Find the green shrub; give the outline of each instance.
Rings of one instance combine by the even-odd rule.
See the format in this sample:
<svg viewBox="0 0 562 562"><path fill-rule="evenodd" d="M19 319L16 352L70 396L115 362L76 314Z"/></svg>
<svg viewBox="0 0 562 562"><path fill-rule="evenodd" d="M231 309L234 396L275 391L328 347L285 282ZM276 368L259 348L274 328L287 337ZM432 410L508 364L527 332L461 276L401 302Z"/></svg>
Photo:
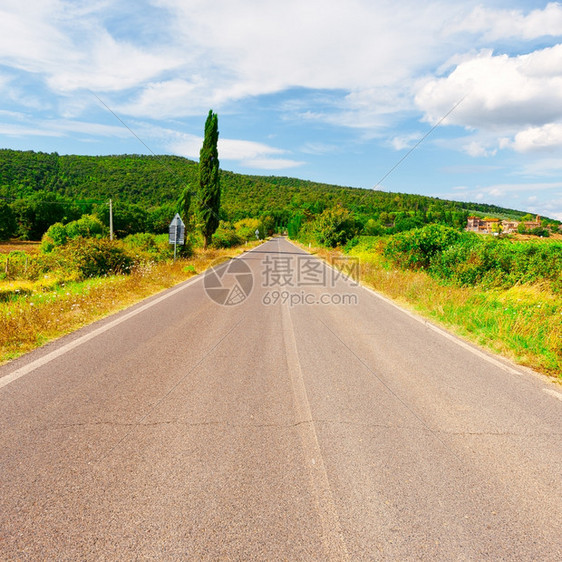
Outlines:
<svg viewBox="0 0 562 562"><path fill-rule="evenodd" d="M314 220L311 226L312 233L315 239L321 244L330 247L343 246L358 233L358 225L355 219L347 209L343 208L332 208L326 210Z"/></svg>
<svg viewBox="0 0 562 562"><path fill-rule="evenodd" d="M96 217L92 215L83 215L80 219L71 222L66 225L66 230L68 238L72 238L85 237L83 238L99 237L103 236L105 228L102 222Z"/></svg>
<svg viewBox="0 0 562 562"><path fill-rule="evenodd" d="M384 251L384 255L389 258L396 264L402 267L414 269L429 267L432 258L457 242L461 238L461 233L454 228L433 224L421 228L393 235L389 240Z"/></svg>
<svg viewBox="0 0 562 562"><path fill-rule="evenodd" d="M127 236L123 241L125 247L135 256L135 260L140 262L153 261L158 262L173 258L174 252L174 246L169 243L169 234L163 234L156 235L148 233L138 233ZM184 257L189 257L193 251L193 241L189 233L186 233L184 244L177 247L177 255Z"/></svg>
<svg viewBox="0 0 562 562"><path fill-rule="evenodd" d="M226 221L220 221L219 226L212 237L212 246L216 248L229 248L241 244L242 240L231 223Z"/></svg>
<svg viewBox="0 0 562 562"><path fill-rule="evenodd" d="M65 226L62 223L58 222L49 227L45 234L43 235L41 243L41 250L47 253L52 251L56 246L60 246L66 244L68 239L67 230Z"/></svg>
<svg viewBox="0 0 562 562"><path fill-rule="evenodd" d="M549 244L532 241L526 242L479 237L465 233L457 243L434 256L431 261L430 272L433 276L449 280L461 286L480 285L491 287L509 287L519 283L531 283L546 280L557 286L561 283L562 267L562 245L555 243Z"/></svg>
<svg viewBox="0 0 562 562"><path fill-rule="evenodd" d="M79 220L72 221L65 225L60 222L55 223L49 227L43 236L41 247L43 252L50 252L56 247L66 244L69 239L100 237L104 234L105 227L97 217L90 215L83 215Z"/></svg>
<svg viewBox="0 0 562 562"><path fill-rule="evenodd" d="M260 224L260 220L253 218L245 218L234 223L234 227L237 235L243 241L248 241L257 239L256 238L255 230L259 230Z"/></svg>
<svg viewBox="0 0 562 562"><path fill-rule="evenodd" d="M80 273L83 278L96 277L107 275L130 273L131 270L135 263L134 259L126 250L121 241L111 241L107 239L83 238L79 238L69 241L66 246L58 248L59 254L66 260L71 267Z"/></svg>

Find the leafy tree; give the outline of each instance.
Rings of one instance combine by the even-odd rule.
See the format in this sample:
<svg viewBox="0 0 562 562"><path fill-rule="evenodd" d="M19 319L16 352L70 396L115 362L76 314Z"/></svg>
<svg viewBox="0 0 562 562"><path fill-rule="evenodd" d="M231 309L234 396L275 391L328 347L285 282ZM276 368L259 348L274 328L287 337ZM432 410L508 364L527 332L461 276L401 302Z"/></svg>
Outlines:
<svg viewBox="0 0 562 562"><path fill-rule="evenodd" d="M268 214L261 217L258 229L260 238L263 239L267 237L272 235L275 231L275 218Z"/></svg>
<svg viewBox="0 0 562 562"><path fill-rule="evenodd" d="M369 219L365 225L363 231L365 235L372 236L379 236L383 234L385 230L383 226L378 222L373 219Z"/></svg>
<svg viewBox="0 0 562 562"><path fill-rule="evenodd" d="M205 125L205 135L202 148L200 152L199 175L199 213L202 224L201 228L204 239L204 249L211 243L213 233L217 230L219 223L220 200L221 194L219 176L219 167L218 150L217 146L219 133L218 128L218 117L210 109Z"/></svg>
<svg viewBox="0 0 562 562"><path fill-rule="evenodd" d="M114 232L117 237L123 238L130 234L145 232L147 227L149 212L139 205L125 203L121 201L117 202L113 201L113 222ZM97 205L94 212L96 217L100 219L105 226L109 227L109 204Z"/></svg>
<svg viewBox="0 0 562 562"><path fill-rule="evenodd" d="M255 240L255 231L259 230L260 222L258 219L252 218L246 218L236 222L234 225L236 232L240 239L244 241Z"/></svg>
<svg viewBox="0 0 562 562"><path fill-rule="evenodd" d="M14 214L10 205L4 201L0 201L0 240L4 240L9 238L15 234L16 228L16 223Z"/></svg>
<svg viewBox="0 0 562 562"><path fill-rule="evenodd" d="M343 245L357 234L357 228L356 221L348 210L343 208L326 209L312 224L312 230L313 234L320 244L332 247Z"/></svg>
<svg viewBox="0 0 562 562"><path fill-rule="evenodd" d="M71 201L55 193L42 191L37 191L27 198L16 200L12 206L17 223L17 235L24 239L39 240L51 225L57 222L65 222L76 219L80 216L79 211Z"/></svg>
<svg viewBox="0 0 562 562"><path fill-rule="evenodd" d="M169 225L176 211L174 205L165 205L151 209L148 213L147 222L147 231L156 234L164 234L168 233Z"/></svg>
<svg viewBox="0 0 562 562"><path fill-rule="evenodd" d="M219 248L227 248L239 245L242 241L232 224L224 221L220 221L219 226L212 236L212 246Z"/></svg>

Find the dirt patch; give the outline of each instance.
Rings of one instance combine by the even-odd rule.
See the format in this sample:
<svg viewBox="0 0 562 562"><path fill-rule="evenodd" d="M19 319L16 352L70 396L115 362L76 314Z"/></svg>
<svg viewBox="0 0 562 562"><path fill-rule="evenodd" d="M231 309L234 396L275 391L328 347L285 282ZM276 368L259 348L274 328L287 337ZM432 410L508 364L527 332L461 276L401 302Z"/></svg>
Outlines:
<svg viewBox="0 0 562 562"><path fill-rule="evenodd" d="M12 240L5 242L0 242L0 253L4 254L8 254L13 251L23 251L27 253L34 254L38 253L40 250L40 242L34 241L29 241Z"/></svg>

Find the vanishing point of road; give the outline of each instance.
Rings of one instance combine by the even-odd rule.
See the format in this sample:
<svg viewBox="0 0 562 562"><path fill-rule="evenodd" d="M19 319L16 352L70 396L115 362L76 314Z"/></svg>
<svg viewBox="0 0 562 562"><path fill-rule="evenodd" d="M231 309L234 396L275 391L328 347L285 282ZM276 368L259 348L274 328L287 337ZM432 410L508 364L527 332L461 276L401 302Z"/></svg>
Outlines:
<svg viewBox="0 0 562 562"><path fill-rule="evenodd" d="M406 312L330 268L281 237L265 243L218 268L216 278L200 276L0 367L0 560L562 560L562 387L486 354Z"/></svg>

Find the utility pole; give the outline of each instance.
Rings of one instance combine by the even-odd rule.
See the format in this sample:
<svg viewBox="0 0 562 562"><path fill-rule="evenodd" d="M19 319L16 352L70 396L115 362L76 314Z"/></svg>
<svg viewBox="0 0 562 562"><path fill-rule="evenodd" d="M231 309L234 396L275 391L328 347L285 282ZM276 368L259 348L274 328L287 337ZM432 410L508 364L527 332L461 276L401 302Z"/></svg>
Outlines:
<svg viewBox="0 0 562 562"><path fill-rule="evenodd" d="M110 236L110 240L113 240L113 220L112 203L112 199L110 199L109 202L109 218Z"/></svg>

